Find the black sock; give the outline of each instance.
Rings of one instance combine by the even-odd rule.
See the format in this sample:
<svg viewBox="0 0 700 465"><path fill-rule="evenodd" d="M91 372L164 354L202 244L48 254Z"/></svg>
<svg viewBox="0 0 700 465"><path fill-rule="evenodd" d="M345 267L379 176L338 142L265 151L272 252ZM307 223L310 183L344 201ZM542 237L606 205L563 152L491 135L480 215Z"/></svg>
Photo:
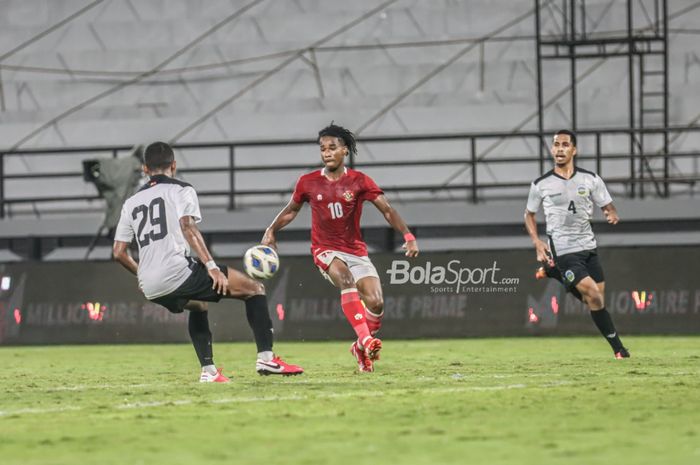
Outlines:
<svg viewBox="0 0 700 465"><path fill-rule="evenodd" d="M601 333L606 339L611 346L614 352L619 352L623 347L620 339L617 333L609 313L604 307L603 309L596 311L590 311L593 320Z"/></svg>
<svg viewBox="0 0 700 465"><path fill-rule="evenodd" d="M188 327L190 336L195 350L201 366L213 365L212 335L209 328L208 316L208 312L195 311L191 311L189 315Z"/></svg>
<svg viewBox="0 0 700 465"><path fill-rule="evenodd" d="M265 295L256 295L245 300L246 310L246 315L250 326L253 331L257 347L258 352L268 351L272 351L273 343L273 328L272 321L269 315L267 299Z"/></svg>

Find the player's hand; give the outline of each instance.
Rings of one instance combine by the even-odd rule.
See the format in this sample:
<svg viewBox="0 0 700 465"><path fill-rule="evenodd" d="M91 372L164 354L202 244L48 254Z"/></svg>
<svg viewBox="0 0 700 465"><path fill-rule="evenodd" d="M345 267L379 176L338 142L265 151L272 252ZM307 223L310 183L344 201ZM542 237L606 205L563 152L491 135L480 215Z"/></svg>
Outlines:
<svg viewBox="0 0 700 465"><path fill-rule="evenodd" d="M607 222L614 225L618 224L619 220L619 216L618 216L616 211L606 211L608 210L604 211L604 215L606 219Z"/></svg>
<svg viewBox="0 0 700 465"><path fill-rule="evenodd" d="M225 274L218 268L214 268L208 271L209 275L213 281L212 289L214 289L218 294L227 295L228 291L228 280Z"/></svg>
<svg viewBox="0 0 700 465"><path fill-rule="evenodd" d="M554 264L551 252L548 245L544 241L538 240L535 244L537 259L538 262L549 264L547 265L553 268Z"/></svg>
<svg viewBox="0 0 700 465"><path fill-rule="evenodd" d="M412 241L408 241L403 244L402 249L406 251L405 255L412 258L417 257L419 253L419 250L417 245L417 241L413 240Z"/></svg>
<svg viewBox="0 0 700 465"><path fill-rule="evenodd" d="M273 232L269 230L267 230L264 235L261 241L261 245L267 246L272 248L276 251L278 250L277 245L276 239Z"/></svg>

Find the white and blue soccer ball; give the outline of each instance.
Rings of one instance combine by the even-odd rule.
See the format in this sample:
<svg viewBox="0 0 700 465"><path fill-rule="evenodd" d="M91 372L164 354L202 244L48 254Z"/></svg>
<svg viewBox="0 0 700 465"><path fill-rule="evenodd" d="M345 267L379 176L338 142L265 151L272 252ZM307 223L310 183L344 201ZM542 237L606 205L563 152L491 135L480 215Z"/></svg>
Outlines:
<svg viewBox="0 0 700 465"><path fill-rule="evenodd" d="M269 279L279 270L279 258L275 250L270 247L262 245L257 245L248 249L244 256L244 268L246 273L253 278L262 279Z"/></svg>

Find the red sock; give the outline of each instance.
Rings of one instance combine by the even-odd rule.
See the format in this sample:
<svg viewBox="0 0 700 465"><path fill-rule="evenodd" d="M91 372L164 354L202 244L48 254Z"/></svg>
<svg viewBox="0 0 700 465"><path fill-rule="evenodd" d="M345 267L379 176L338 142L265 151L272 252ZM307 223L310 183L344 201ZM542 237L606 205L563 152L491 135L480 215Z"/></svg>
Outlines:
<svg viewBox="0 0 700 465"><path fill-rule="evenodd" d="M367 325L365 311L356 288L350 288L341 291L341 305L344 313L347 319L352 326L358 337L358 341L362 344L366 339L370 337L370 331Z"/></svg>
<svg viewBox="0 0 700 465"><path fill-rule="evenodd" d="M384 315L383 311L378 314L373 313L371 310L367 309L366 312L367 325L371 335L375 336L380 329L382 324L382 319Z"/></svg>

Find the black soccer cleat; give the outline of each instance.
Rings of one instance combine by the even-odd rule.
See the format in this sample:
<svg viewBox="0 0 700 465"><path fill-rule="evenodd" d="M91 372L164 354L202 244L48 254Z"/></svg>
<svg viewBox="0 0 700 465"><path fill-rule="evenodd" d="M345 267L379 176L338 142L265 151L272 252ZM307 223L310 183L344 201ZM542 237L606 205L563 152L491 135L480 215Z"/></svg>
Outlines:
<svg viewBox="0 0 700 465"><path fill-rule="evenodd" d="M626 348L622 347L618 352L615 352L615 359L619 359L630 358L630 354L628 350Z"/></svg>

